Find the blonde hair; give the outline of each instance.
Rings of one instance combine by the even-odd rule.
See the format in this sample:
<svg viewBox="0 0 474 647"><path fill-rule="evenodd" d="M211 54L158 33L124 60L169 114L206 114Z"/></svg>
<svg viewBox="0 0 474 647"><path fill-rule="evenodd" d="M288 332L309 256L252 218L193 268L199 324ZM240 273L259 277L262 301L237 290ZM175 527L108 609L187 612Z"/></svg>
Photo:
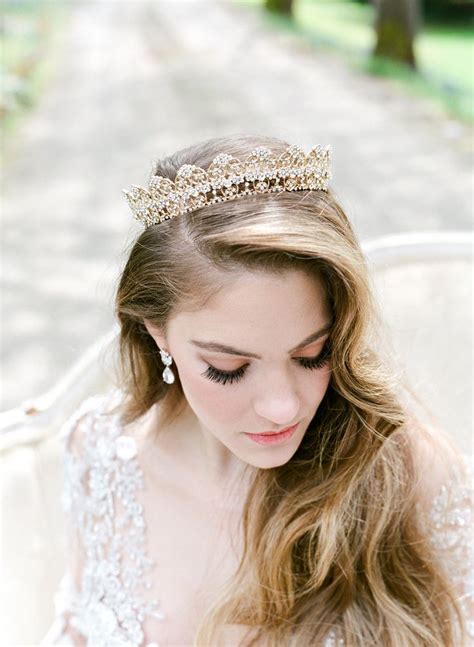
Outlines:
<svg viewBox="0 0 474 647"><path fill-rule="evenodd" d="M373 644L398 647L455 647L455 620L462 626L461 612L423 530L416 505L419 474L412 447L412 432L421 433L402 405L394 381L374 348L373 332L375 313L365 260L349 220L331 191L302 191L241 198L221 205L210 205L144 230L131 250L117 289L116 306L120 326L121 374L128 399L122 415L125 422L134 421L160 400L163 423L175 416L185 400L178 373L172 386L162 381L163 367L155 343L143 324L145 318L165 330L170 317L181 308L199 308L209 295L223 287L234 270L281 272L300 268L323 279L334 322L330 337L331 377L327 392L295 455L283 466L257 470L246 499L242 520L243 551L237 572L200 624L194 644L201 646L217 645L226 625L246 625L256 631L250 646L262 640L271 647L310 647L321 643L331 627L339 627L347 646ZM224 152L243 159L255 146L265 146L278 155L289 143L267 137L231 136L198 143L158 162L155 173L173 180L181 164L194 164L206 169L217 154Z"/></svg>

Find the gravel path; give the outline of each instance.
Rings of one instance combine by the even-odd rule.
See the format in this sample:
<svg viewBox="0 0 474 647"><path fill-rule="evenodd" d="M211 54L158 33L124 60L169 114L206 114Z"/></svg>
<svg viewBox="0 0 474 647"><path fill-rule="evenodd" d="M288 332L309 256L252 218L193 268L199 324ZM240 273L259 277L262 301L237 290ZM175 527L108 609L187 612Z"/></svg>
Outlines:
<svg viewBox="0 0 474 647"><path fill-rule="evenodd" d="M139 231L120 190L147 181L151 160L188 144L213 136L241 132L272 134L305 146L330 143L333 150L333 188L352 218L362 239L409 230L469 229L472 200L471 155L468 144L471 132L433 110L424 102L403 97L389 82L357 74L331 55L320 53L291 35L272 30L253 9L220 2L93 2L75 3L52 80L39 105L24 124L5 154L2 193L3 214L2 319L2 377L1 410L44 391L113 323L113 295L118 272L126 256L126 249Z"/></svg>

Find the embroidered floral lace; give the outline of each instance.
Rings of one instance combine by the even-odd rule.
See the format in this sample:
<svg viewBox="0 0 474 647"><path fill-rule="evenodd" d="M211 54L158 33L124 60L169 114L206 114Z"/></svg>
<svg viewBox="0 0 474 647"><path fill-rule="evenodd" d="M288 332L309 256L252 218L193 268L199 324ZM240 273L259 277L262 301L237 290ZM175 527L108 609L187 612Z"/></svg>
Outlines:
<svg viewBox="0 0 474 647"><path fill-rule="evenodd" d="M73 647L72 639L65 634L67 623L85 639L87 647L159 647L158 643L145 641L143 622L149 614L160 620L165 617L158 600L150 597L152 569L155 562L146 555L146 530L142 506L137 502L136 491L144 487L143 473L136 459L137 448L133 438L125 434L113 409L123 395L118 389L103 396L95 396L84 401L62 428L61 437L64 444L64 487L62 503L71 523L72 542L79 541L83 567L76 583L70 568L66 569L55 599L56 613L54 623L41 643L42 647L54 646ZM470 640L469 645L474 644L473 597L473 555L471 543L472 520L472 465L466 460L459 472L459 477L444 484L433 502L430 513L435 531L430 540L440 553L458 594ZM335 631L330 631L322 647L343 647L344 642Z"/></svg>

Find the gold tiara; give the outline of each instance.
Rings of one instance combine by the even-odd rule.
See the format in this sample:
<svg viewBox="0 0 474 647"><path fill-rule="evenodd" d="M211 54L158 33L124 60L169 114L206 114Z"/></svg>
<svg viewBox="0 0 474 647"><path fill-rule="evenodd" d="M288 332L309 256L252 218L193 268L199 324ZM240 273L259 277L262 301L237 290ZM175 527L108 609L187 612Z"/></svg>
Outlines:
<svg viewBox="0 0 474 647"><path fill-rule="evenodd" d="M135 218L147 227L211 204L229 201L247 195L285 191L310 190L327 190L327 183L332 176L329 169L331 149L329 145L324 148L319 145L313 146L307 156L299 146L293 144L277 157L267 148L261 147L255 148L243 162L229 154L220 154L214 158L207 170L193 165L185 164L179 168L174 182L167 178L151 174L148 189L132 184L131 191L123 190Z"/></svg>

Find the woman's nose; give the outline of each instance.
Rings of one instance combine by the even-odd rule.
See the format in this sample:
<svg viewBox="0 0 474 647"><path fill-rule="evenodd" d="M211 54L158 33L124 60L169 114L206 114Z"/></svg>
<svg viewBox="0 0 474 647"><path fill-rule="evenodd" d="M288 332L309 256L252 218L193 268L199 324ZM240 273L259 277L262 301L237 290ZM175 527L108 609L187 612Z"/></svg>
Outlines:
<svg viewBox="0 0 474 647"><path fill-rule="evenodd" d="M254 411L261 417L278 426L288 426L297 421L300 408L300 402L294 384L288 375L282 375L278 376L273 375L268 379L267 383L263 385L259 395L254 401Z"/></svg>

